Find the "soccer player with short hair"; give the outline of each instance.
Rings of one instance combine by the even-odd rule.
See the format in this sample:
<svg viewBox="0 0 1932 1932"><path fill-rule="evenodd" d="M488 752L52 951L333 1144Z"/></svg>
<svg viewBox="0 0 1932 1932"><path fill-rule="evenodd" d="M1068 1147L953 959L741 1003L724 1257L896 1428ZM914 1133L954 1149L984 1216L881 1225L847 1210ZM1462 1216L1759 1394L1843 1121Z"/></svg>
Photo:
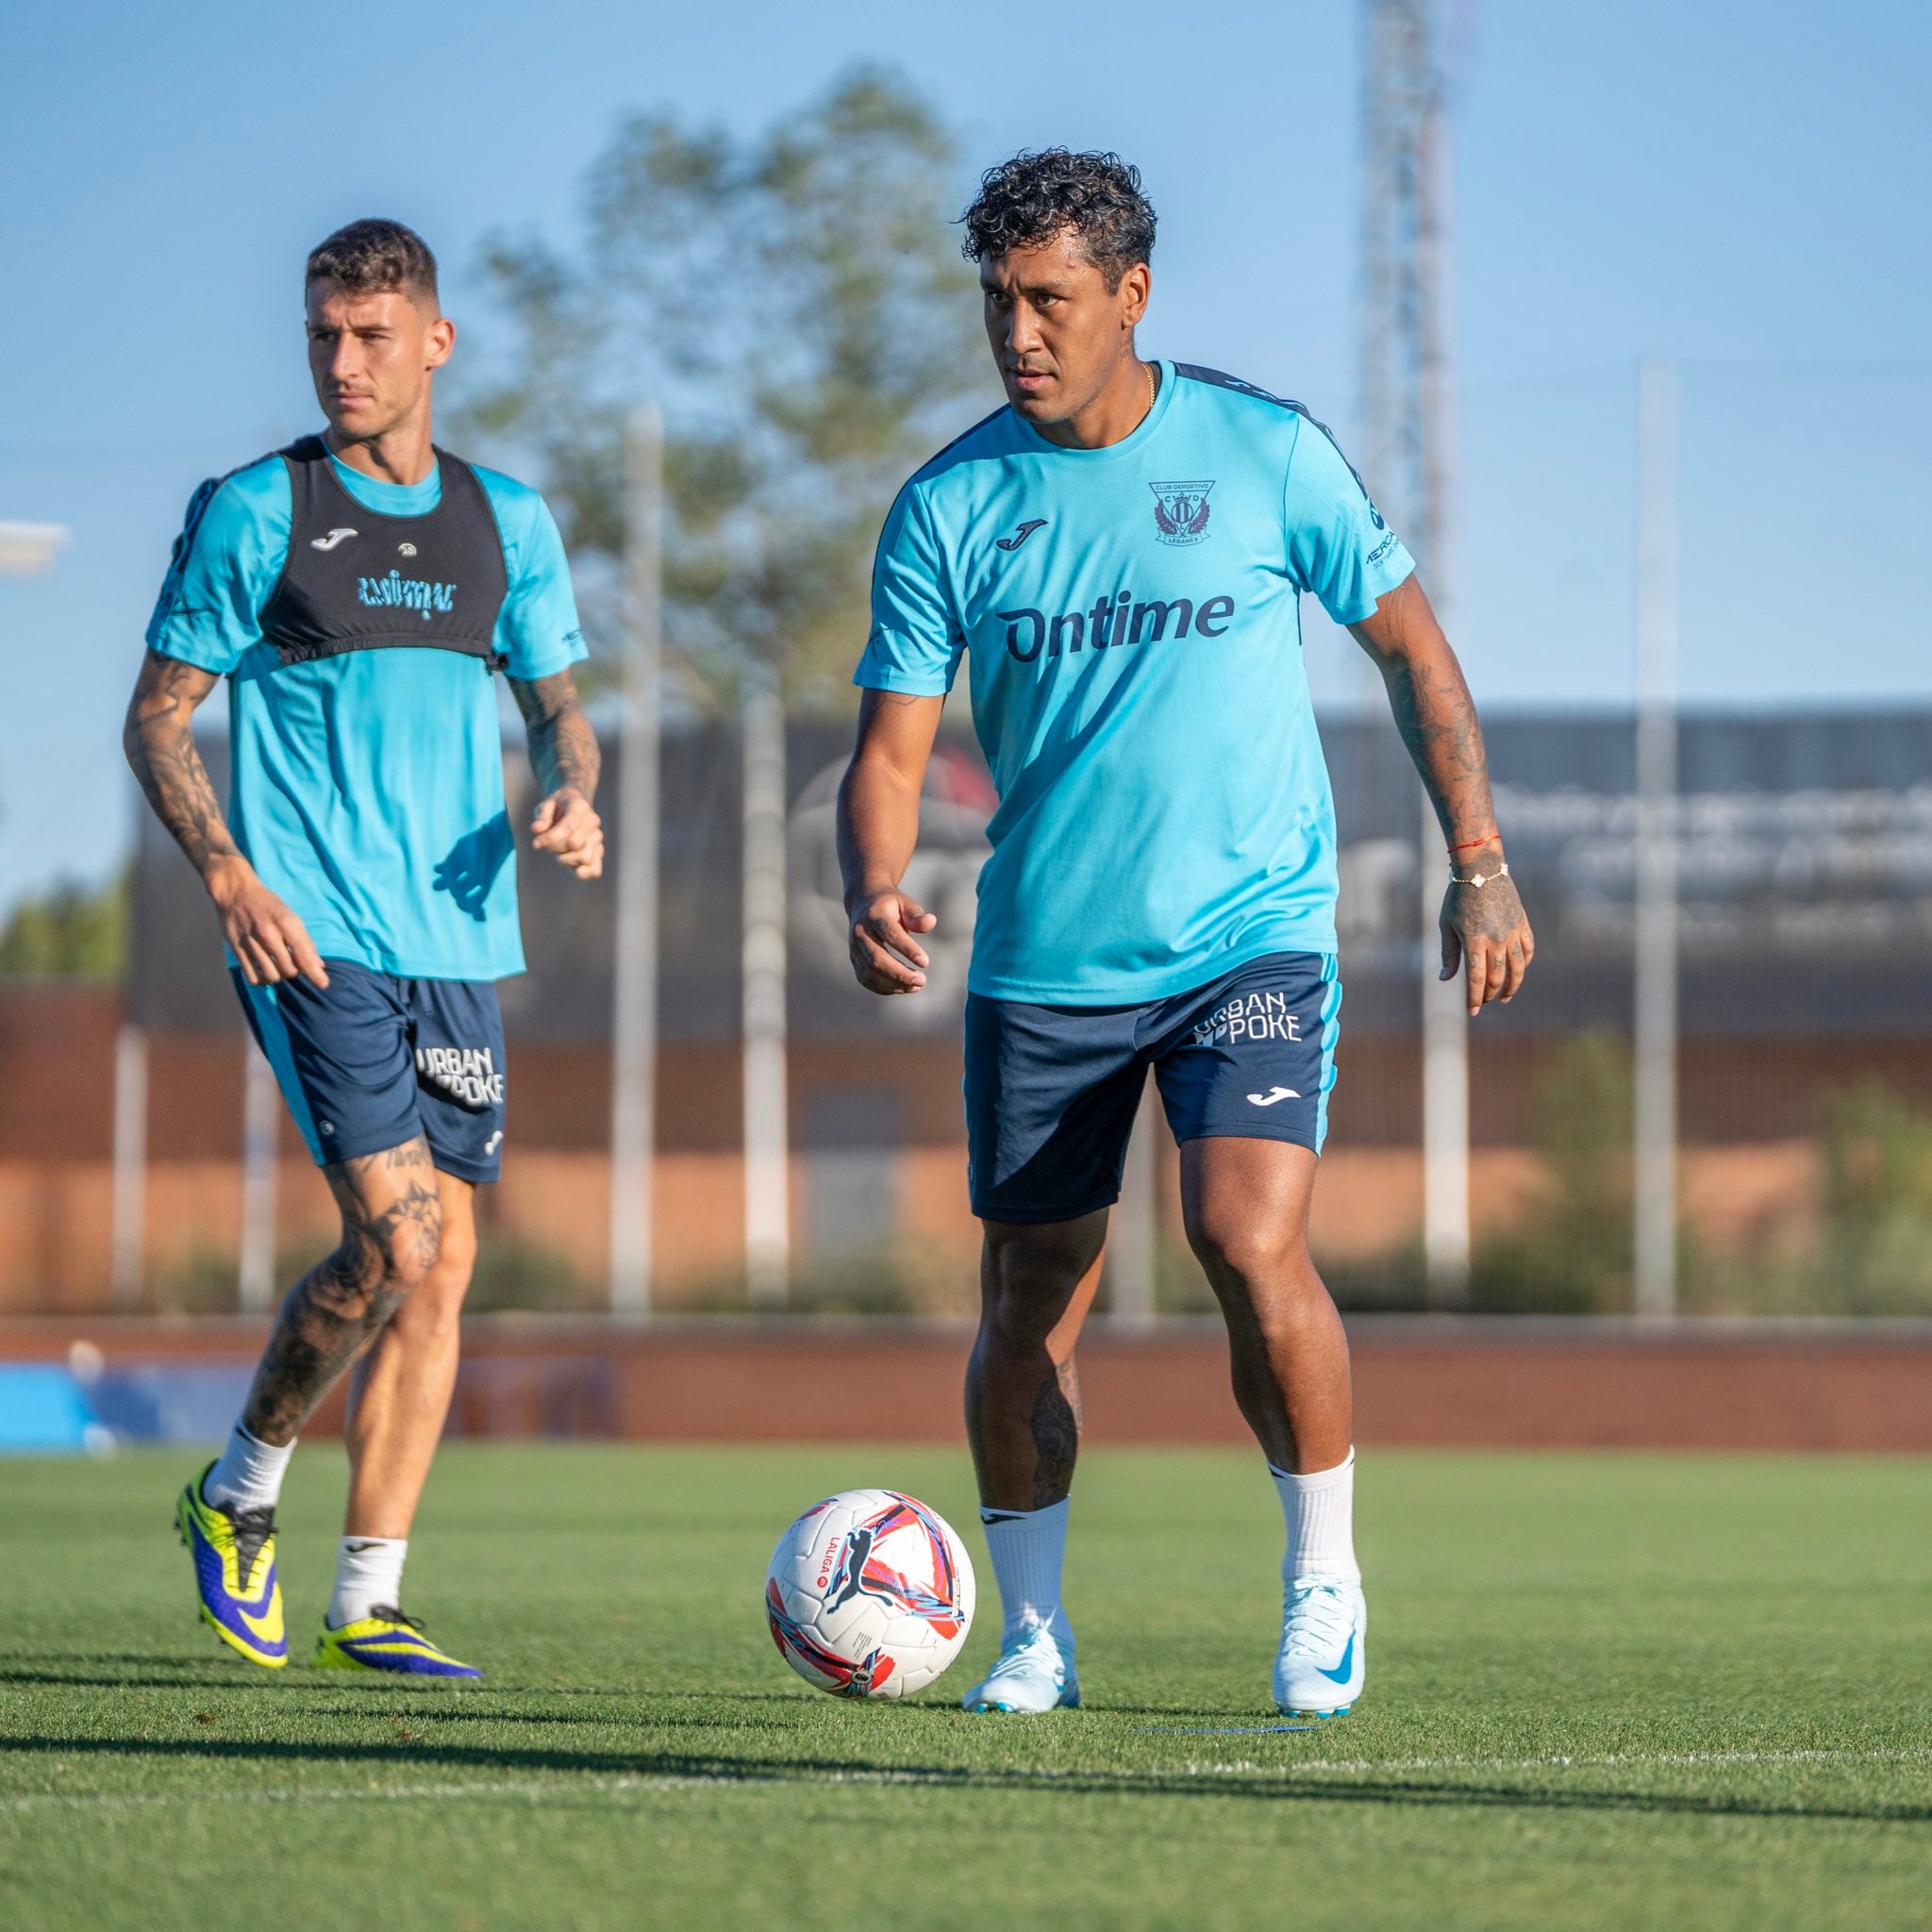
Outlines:
<svg viewBox="0 0 1932 1932"><path fill-rule="evenodd" d="M1333 1081L1338 1008L1334 809L1302 662L1298 602L1311 592L1372 658L1441 823L1449 866L1441 925L1443 978L1466 965L1468 1010L1514 996L1533 954L1532 935L1504 859L1468 686L1403 550L1327 430L1302 407L1213 370L1139 358L1134 333L1148 306L1155 216L1134 170L1113 156L1052 149L990 170L963 225L1008 403L926 463L893 503L877 550L857 748L841 794L841 847L856 975L875 993L905 996L924 987L933 917L900 888L916 842L922 780L947 692L966 664L975 724L1000 795L980 885L964 1027L970 1194L984 1229L981 1320L966 1382L967 1424L1006 1621L1000 1659L965 1699L968 1709L1037 1712L1079 1702L1074 1641L1059 1585L1080 1419L1073 1347L1093 1295L1136 1106L1150 1068L1179 1147L1186 1231L1225 1314L1236 1400L1262 1447L1287 1520L1283 1621L1272 1688L1283 1711L1340 1715L1364 1684L1366 1613L1353 1542L1351 1392L1345 1334L1306 1249L1307 1215Z"/></svg>
<svg viewBox="0 0 1932 1932"><path fill-rule="evenodd" d="M475 1678L399 1608L407 1538L451 1401L458 1357L458 1315L475 1256L475 1189L498 1178L505 1123L505 1052L495 980L524 971L494 674L503 670L525 719L541 798L532 842L585 880L602 873L598 750L569 668L587 654L557 525L535 491L442 452L431 442L431 387L455 345L429 247L400 223L365 219L335 232L307 258L308 366L327 427L196 490L150 625L124 741L151 805L198 872L218 914L247 1020L341 1212L341 1243L288 1293L226 1449L179 1497L177 1526L193 1557L203 1617L240 1656L272 1668L288 1660L273 1515L298 1428L358 1357L347 1433L352 1474L335 1586L313 1660L324 1667ZM191 735L193 709L227 676L232 779L225 819Z"/></svg>

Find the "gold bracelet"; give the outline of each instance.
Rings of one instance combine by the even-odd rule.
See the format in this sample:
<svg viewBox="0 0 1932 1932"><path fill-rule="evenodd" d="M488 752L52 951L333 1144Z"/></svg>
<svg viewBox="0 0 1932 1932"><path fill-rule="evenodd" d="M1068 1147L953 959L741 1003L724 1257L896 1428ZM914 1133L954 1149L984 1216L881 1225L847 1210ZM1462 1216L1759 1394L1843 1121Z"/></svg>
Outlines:
<svg viewBox="0 0 1932 1932"><path fill-rule="evenodd" d="M1500 877L1508 877L1510 869L1507 861L1501 861L1496 872L1488 874L1476 873L1467 877L1457 877L1452 862L1450 874L1451 885L1468 886L1479 889Z"/></svg>

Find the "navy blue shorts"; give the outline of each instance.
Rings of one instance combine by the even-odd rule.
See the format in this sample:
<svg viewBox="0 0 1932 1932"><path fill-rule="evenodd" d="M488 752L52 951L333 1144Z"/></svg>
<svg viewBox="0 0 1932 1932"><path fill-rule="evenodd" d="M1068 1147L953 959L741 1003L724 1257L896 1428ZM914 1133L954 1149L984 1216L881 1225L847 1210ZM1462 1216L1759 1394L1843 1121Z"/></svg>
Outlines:
<svg viewBox="0 0 1932 1932"><path fill-rule="evenodd" d="M972 1209L981 1219L1033 1224L1065 1221L1110 1205L1118 1198L1126 1146L1150 1065L1174 1138L1243 1137L1285 1141L1320 1152L1324 1138L1341 992L1334 956L1283 953L1252 961L1198 989L1146 1005L1101 1008L1032 1005L968 994L965 1021L965 1093Z"/></svg>
<svg viewBox="0 0 1932 1932"><path fill-rule="evenodd" d="M301 978L271 986L250 987L238 968L230 969L251 1027L318 1166L379 1153L423 1135L438 1169L476 1184L498 1179L505 1118L505 1048L495 983L394 977L348 960L325 959L329 984L325 991Z"/></svg>

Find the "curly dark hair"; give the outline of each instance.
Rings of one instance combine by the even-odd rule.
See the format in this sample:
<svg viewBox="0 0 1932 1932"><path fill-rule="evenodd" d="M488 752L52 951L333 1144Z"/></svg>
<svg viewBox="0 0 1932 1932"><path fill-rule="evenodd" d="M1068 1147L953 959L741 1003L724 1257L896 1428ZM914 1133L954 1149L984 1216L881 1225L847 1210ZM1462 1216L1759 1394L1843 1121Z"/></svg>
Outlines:
<svg viewBox="0 0 1932 1932"><path fill-rule="evenodd" d="M394 220L369 218L352 222L328 236L308 257L306 280L333 279L352 293L372 294L398 291L438 301L437 260L425 242L409 227Z"/></svg>
<svg viewBox="0 0 1932 1932"><path fill-rule="evenodd" d="M1060 146L1035 152L1024 151L983 174L978 194L961 218L966 231L961 252L973 261L1045 242L1070 227L1077 233L1086 252L1112 291L1129 268L1151 258L1158 217L1141 190L1140 171L1110 151L1075 153Z"/></svg>

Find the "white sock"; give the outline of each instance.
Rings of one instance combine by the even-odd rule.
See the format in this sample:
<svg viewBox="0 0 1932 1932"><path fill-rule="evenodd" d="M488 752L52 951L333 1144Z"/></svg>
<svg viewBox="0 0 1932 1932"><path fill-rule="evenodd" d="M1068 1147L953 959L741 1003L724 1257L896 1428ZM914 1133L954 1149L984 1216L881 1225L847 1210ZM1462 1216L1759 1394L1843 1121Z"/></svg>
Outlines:
<svg viewBox="0 0 1932 1932"><path fill-rule="evenodd" d="M325 1620L335 1629L371 1616L376 1608L400 1608L402 1576L408 1549L408 1540L345 1536L340 1541L334 1590Z"/></svg>
<svg viewBox="0 0 1932 1932"><path fill-rule="evenodd" d="M1074 1645L1072 1628L1059 1604L1070 1498L1027 1513L982 1507L981 1518L1004 1610L1003 1649L1028 1624L1047 1624L1070 1658Z"/></svg>
<svg viewBox="0 0 1932 1932"><path fill-rule="evenodd" d="M1359 1585L1361 1578L1353 1545L1352 1510L1355 1455L1352 1447L1345 1461L1332 1469L1307 1474L1292 1474L1268 1465L1282 1505L1288 1533L1282 1570L1284 1581L1311 1578Z"/></svg>
<svg viewBox="0 0 1932 1932"><path fill-rule="evenodd" d="M277 1503L285 1474L295 1445L275 1446L258 1441L238 1422L222 1455L202 1482L203 1500L223 1509L274 1507Z"/></svg>

